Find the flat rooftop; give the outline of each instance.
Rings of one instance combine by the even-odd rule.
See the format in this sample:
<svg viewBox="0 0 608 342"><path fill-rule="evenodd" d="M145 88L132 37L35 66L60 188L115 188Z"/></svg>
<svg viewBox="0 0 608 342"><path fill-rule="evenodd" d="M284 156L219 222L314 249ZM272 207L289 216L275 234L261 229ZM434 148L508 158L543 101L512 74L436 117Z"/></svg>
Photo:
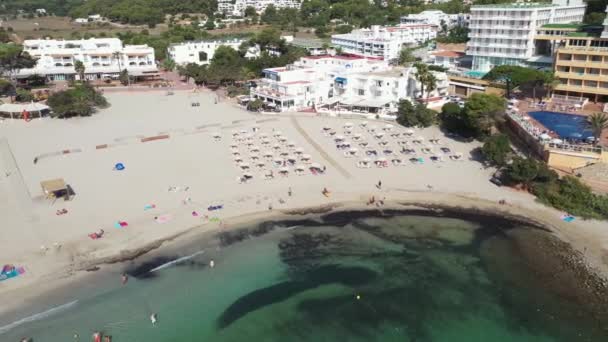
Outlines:
<svg viewBox="0 0 608 342"><path fill-rule="evenodd" d="M502 4L497 4L477 5L471 6L471 10L478 9L497 8L514 9L523 8L521 9L538 8L553 7L557 7L560 5L549 3L504 3Z"/></svg>

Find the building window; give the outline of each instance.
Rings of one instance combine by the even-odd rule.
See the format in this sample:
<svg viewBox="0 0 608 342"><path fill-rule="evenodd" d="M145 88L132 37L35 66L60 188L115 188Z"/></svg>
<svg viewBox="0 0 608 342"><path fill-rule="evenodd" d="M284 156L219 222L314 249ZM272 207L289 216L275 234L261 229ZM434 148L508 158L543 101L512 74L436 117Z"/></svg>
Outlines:
<svg viewBox="0 0 608 342"><path fill-rule="evenodd" d="M358 95L361 96L365 95L365 91L362 89L358 89L357 92Z"/></svg>

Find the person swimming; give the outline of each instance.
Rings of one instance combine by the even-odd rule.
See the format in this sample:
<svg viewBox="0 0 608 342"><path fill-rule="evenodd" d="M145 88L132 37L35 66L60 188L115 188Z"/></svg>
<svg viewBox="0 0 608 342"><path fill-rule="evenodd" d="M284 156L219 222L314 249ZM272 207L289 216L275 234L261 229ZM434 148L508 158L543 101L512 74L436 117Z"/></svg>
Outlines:
<svg viewBox="0 0 608 342"><path fill-rule="evenodd" d="M157 315L158 314L154 313L150 316L150 319L152 323L153 326L155 326L157 322Z"/></svg>

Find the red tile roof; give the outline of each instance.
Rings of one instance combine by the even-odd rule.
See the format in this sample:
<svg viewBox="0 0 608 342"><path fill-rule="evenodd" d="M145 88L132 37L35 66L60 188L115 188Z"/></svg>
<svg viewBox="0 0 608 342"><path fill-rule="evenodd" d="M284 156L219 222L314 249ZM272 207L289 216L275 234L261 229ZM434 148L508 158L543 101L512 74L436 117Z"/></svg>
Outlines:
<svg viewBox="0 0 608 342"><path fill-rule="evenodd" d="M465 55L463 52L451 51L439 51L435 52L432 52L432 54L436 56L447 57L459 58L464 56Z"/></svg>

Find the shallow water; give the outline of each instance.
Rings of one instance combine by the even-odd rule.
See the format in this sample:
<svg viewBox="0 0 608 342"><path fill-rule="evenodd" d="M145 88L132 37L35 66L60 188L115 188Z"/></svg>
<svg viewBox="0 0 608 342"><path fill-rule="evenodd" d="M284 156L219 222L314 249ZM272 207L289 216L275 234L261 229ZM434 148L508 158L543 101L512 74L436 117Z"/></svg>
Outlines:
<svg viewBox="0 0 608 342"><path fill-rule="evenodd" d="M290 229L275 229L266 234L222 247L210 247L194 258L136 279L132 277L127 286L80 300L77 305L49 318L20 326L0 336L1 341L18 341L20 337L31 336L36 341L90 341L92 332L98 330L113 336L113 341L319 341L566 341L605 340L606 336L592 335L591 323L572 314L580 311L578 304L562 300L554 294L527 269L528 262L518 253L515 240L526 236L527 229L453 219L409 215L390 218L361 218L331 226L309 226ZM152 326L148 316L153 312L158 314L158 326ZM215 261L216 268L206 266L212 257Z"/></svg>

